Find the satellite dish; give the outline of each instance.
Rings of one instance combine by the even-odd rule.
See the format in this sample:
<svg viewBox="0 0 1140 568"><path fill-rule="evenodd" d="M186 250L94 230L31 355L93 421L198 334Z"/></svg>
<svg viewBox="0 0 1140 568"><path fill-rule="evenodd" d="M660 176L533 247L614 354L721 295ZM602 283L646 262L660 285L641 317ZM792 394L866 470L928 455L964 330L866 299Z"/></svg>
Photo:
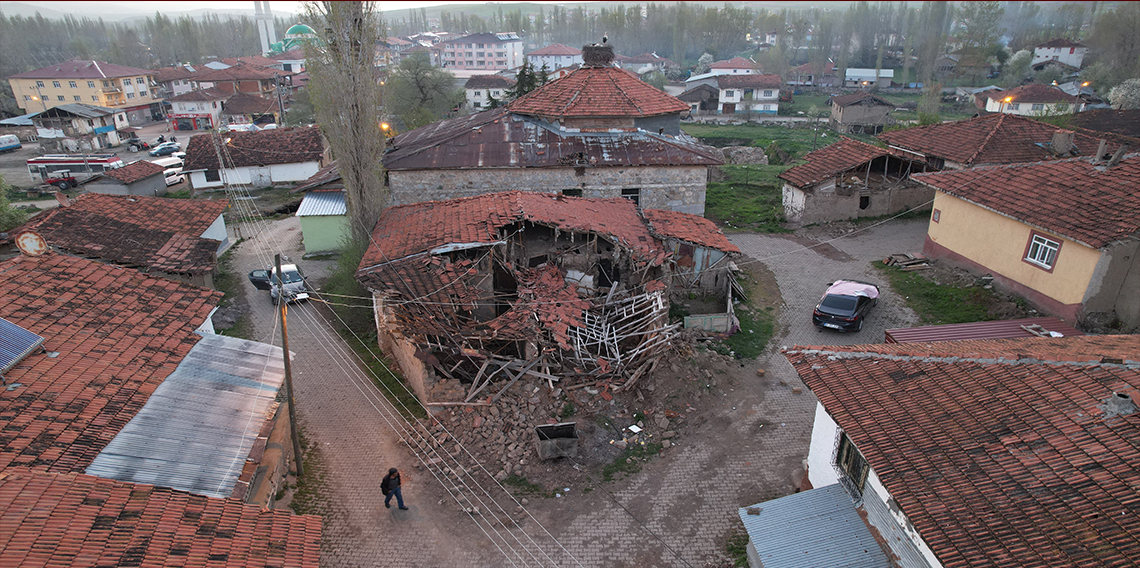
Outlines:
<svg viewBox="0 0 1140 568"><path fill-rule="evenodd" d="M48 251L48 246L45 239L40 235L33 231L27 231L16 236L16 244L20 251L29 256L35 257L43 254Z"/></svg>

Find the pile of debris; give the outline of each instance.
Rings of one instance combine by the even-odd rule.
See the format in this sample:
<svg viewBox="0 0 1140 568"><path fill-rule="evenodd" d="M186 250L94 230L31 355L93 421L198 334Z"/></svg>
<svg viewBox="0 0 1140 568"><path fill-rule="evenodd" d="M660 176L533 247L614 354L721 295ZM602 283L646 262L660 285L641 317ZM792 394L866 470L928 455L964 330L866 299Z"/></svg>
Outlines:
<svg viewBox="0 0 1140 568"><path fill-rule="evenodd" d="M917 271L930 269L929 259L925 256L917 253L897 253L889 256L882 261L884 265L891 266L897 266L903 271Z"/></svg>

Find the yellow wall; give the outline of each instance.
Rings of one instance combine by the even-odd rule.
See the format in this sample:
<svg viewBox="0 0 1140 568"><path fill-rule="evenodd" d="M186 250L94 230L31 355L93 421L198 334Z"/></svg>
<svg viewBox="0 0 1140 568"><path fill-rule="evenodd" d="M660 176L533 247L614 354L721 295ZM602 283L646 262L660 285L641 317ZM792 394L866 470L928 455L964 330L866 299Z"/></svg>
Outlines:
<svg viewBox="0 0 1140 568"><path fill-rule="evenodd" d="M22 79L12 78L8 79L16 99L17 104L25 113L38 112L65 104L81 103L112 108L125 105L133 106L158 102L163 100L155 96L157 87L151 85L154 76L145 75L143 84L137 84L137 76L102 79ZM135 92L135 98L131 99L126 98L126 92ZM148 97L142 97L138 91L146 88ZM122 83L128 79L130 83L126 88ZM41 81L44 86L37 88L37 81ZM60 87L55 87L53 81L59 81ZM70 86L71 80L76 83L75 89ZM87 81L92 81L95 86L90 88ZM108 87L104 87L104 81L108 83ZM65 100L58 100L61 95ZM74 100L77 95L81 100Z"/></svg>
<svg viewBox="0 0 1140 568"><path fill-rule="evenodd" d="M1062 243L1053 271L1049 272L1023 261L1027 245L1033 229L1022 223L941 192L937 192L933 207L940 212L940 221L929 223L928 236L934 242L990 269L994 272L1024 285L1065 304L1078 304L1082 302L1094 270L1101 255L1100 251L1044 231L1037 231Z"/></svg>

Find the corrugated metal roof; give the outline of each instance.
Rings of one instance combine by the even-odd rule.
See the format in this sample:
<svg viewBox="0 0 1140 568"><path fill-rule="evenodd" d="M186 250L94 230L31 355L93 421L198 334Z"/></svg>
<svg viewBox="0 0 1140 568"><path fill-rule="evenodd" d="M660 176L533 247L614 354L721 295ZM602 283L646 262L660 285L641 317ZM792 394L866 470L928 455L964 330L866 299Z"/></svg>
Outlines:
<svg viewBox="0 0 1140 568"><path fill-rule="evenodd" d="M1061 333L1065 337L1086 335L1082 332L1055 317L1042 317L1011 320L975 322L907 328L888 329L885 333L885 343L904 343L985 339L1022 338L1035 337L1035 335L1025 330L1021 326L1039 325L1048 331Z"/></svg>
<svg viewBox="0 0 1140 568"><path fill-rule="evenodd" d="M93 461L85 473L99 477L173 488L211 497L229 497L260 430L277 409L275 398L284 378L281 349L272 345L211 334L205 334L167 378L159 385L143 407Z"/></svg>
<svg viewBox="0 0 1140 568"><path fill-rule="evenodd" d="M851 499L840 485L836 484L791 495L754 505L761 510L759 515L749 515L746 508L739 509L738 513L743 522L763 568L815 568L824 566L832 568L889 568L891 564L855 508Z"/></svg>
<svg viewBox="0 0 1140 568"><path fill-rule="evenodd" d="M346 215L347 209L344 192L339 190L329 191L314 190L307 193L303 199L296 213L297 217L308 216L331 216Z"/></svg>

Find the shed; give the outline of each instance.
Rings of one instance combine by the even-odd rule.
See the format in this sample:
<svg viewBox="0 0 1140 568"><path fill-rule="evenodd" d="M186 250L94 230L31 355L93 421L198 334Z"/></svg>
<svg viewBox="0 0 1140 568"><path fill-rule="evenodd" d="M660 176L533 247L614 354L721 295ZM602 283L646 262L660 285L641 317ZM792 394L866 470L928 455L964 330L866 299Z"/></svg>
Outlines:
<svg viewBox="0 0 1140 568"><path fill-rule="evenodd" d="M349 233L349 228L345 195L344 190L335 189L331 190L313 190L308 192L303 199L296 214L301 224L303 243L307 254L311 254L338 250Z"/></svg>
<svg viewBox="0 0 1140 568"><path fill-rule="evenodd" d="M165 195L167 190L163 168L151 162L140 160L120 168L109 170L87 182L84 186L89 192L116 195L127 195L157 197Z"/></svg>

